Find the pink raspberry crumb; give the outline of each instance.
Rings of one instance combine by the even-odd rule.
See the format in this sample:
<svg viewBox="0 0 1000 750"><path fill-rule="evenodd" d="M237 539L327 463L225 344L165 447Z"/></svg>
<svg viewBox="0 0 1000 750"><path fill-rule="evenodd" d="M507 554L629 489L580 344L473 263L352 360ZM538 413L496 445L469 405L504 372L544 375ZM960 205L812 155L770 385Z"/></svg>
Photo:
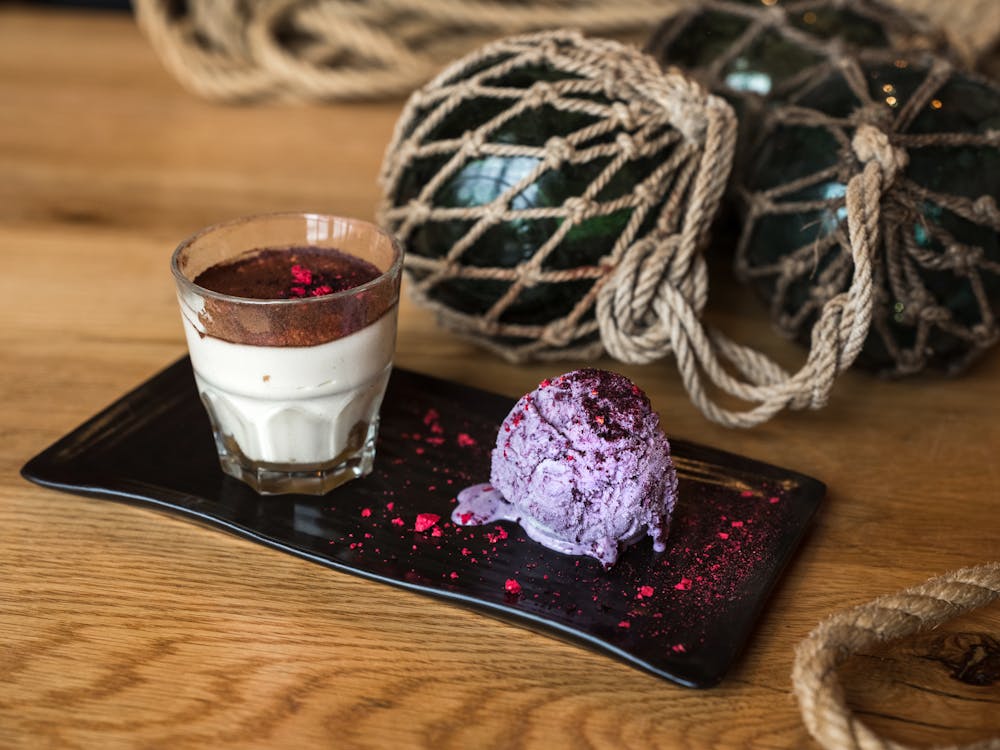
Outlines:
<svg viewBox="0 0 1000 750"><path fill-rule="evenodd" d="M436 524L440 518L439 515L431 513L422 513L417 516L415 524L415 531L422 532L428 530Z"/></svg>
<svg viewBox="0 0 1000 750"><path fill-rule="evenodd" d="M290 270L294 281L300 284L308 285L312 283L312 271L300 265L293 265Z"/></svg>

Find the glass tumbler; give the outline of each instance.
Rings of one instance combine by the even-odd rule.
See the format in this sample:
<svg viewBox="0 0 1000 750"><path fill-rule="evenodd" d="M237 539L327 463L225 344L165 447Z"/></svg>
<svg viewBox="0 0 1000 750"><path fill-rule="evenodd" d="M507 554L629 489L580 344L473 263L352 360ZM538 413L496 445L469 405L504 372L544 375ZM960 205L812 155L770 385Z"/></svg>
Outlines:
<svg viewBox="0 0 1000 750"><path fill-rule="evenodd" d="M285 213L251 216L205 228L181 243L173 254L171 264L197 387L211 423L222 470L263 494L297 493L323 494L345 482L369 473L373 465L380 409L392 364L396 335L402 252L394 238L369 222L315 213ZM330 293L328 288L306 289L311 272L296 266L289 283L292 294L263 299L214 291L196 282L206 269L224 275L237 272L233 260L268 256L289 262L281 254L302 252L339 252L376 266L378 276L359 285Z"/></svg>

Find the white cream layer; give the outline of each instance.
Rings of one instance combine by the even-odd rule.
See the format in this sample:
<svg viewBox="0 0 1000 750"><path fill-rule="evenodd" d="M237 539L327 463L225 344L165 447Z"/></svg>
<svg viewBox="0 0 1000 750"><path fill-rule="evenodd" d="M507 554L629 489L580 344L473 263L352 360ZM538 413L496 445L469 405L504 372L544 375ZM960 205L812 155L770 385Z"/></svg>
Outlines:
<svg viewBox="0 0 1000 750"><path fill-rule="evenodd" d="M300 347L253 346L233 343L199 333L184 315L184 328L200 394L215 417L218 431L234 439L245 456L259 462L315 464L330 461L345 449L351 429L360 423L366 425L377 415L391 368L396 332L396 310L392 308L376 322L341 339L314 346Z"/></svg>

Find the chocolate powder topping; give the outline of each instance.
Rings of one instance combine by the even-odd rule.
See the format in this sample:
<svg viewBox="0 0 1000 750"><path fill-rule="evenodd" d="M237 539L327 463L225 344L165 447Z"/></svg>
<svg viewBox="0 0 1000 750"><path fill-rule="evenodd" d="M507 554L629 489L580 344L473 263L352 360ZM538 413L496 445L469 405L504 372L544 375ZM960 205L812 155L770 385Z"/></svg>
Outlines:
<svg viewBox="0 0 1000 750"><path fill-rule="evenodd" d="M366 261L334 249L314 247L257 249L232 261L211 267L194 278L196 286L229 296L222 298L206 294L199 323L208 335L235 343L262 346L311 346L342 338L377 321L397 303L399 290L399 272L385 283L364 286L382 274L377 267ZM356 287L363 287L354 294L336 294Z"/></svg>
<svg viewBox="0 0 1000 750"><path fill-rule="evenodd" d="M374 264L336 249L305 246L282 249L269 248L251 251L234 259L212 266L201 273L193 280L196 285L227 295L257 299L284 299L297 297L320 296L347 290L376 279L381 273Z"/></svg>

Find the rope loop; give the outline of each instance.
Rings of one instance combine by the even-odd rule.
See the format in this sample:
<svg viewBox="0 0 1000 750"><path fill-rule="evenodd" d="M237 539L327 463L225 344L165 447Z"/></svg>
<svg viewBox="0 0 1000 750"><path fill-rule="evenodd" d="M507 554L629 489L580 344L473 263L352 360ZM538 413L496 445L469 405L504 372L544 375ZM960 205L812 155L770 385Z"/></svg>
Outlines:
<svg viewBox="0 0 1000 750"><path fill-rule="evenodd" d="M654 361L670 351L671 334L670 327L679 313L671 309L671 301L681 299L685 306L696 315L701 311L693 307L693 299L704 296L704 288L692 289L686 296L672 283L670 269L676 261L680 238L675 235L664 238L647 236L633 244L625 253L609 282L603 286L598 295L597 312L602 339L609 354L619 360L634 363ZM676 293L668 295L660 288L667 285ZM703 279L702 287L707 286Z"/></svg>
<svg viewBox="0 0 1000 750"><path fill-rule="evenodd" d="M674 352L686 387L693 401L709 418L728 426L747 427L762 423L782 409L819 409L827 404L837 376L854 362L864 343L870 325L873 300L871 257L878 242L879 203L884 185L883 173L891 178L904 162L875 132L866 132L857 143L866 167L848 183L846 197L854 271L849 289L827 300L811 333L811 348L804 366L792 375L760 353L734 344L717 332L711 331L700 321L706 286L677 283L703 277L705 260L699 252L691 268L691 258L679 253L681 237L646 237L629 248L612 277L598 294L597 311L602 339L609 354L629 363L648 363L668 352ZM743 412L721 408L705 390L703 377L724 392L755 405Z"/></svg>
<svg viewBox="0 0 1000 750"><path fill-rule="evenodd" d="M825 748L840 750L910 750L907 746L879 736L858 717L848 705L836 669L851 656L872 646L929 630L957 616L1000 600L1000 561L978 566L961 569L930 579L922 584L838 613L819 624L797 647L792 675L793 689L798 701L803 720L810 734ZM1000 749L1000 736L952 750Z"/></svg>

